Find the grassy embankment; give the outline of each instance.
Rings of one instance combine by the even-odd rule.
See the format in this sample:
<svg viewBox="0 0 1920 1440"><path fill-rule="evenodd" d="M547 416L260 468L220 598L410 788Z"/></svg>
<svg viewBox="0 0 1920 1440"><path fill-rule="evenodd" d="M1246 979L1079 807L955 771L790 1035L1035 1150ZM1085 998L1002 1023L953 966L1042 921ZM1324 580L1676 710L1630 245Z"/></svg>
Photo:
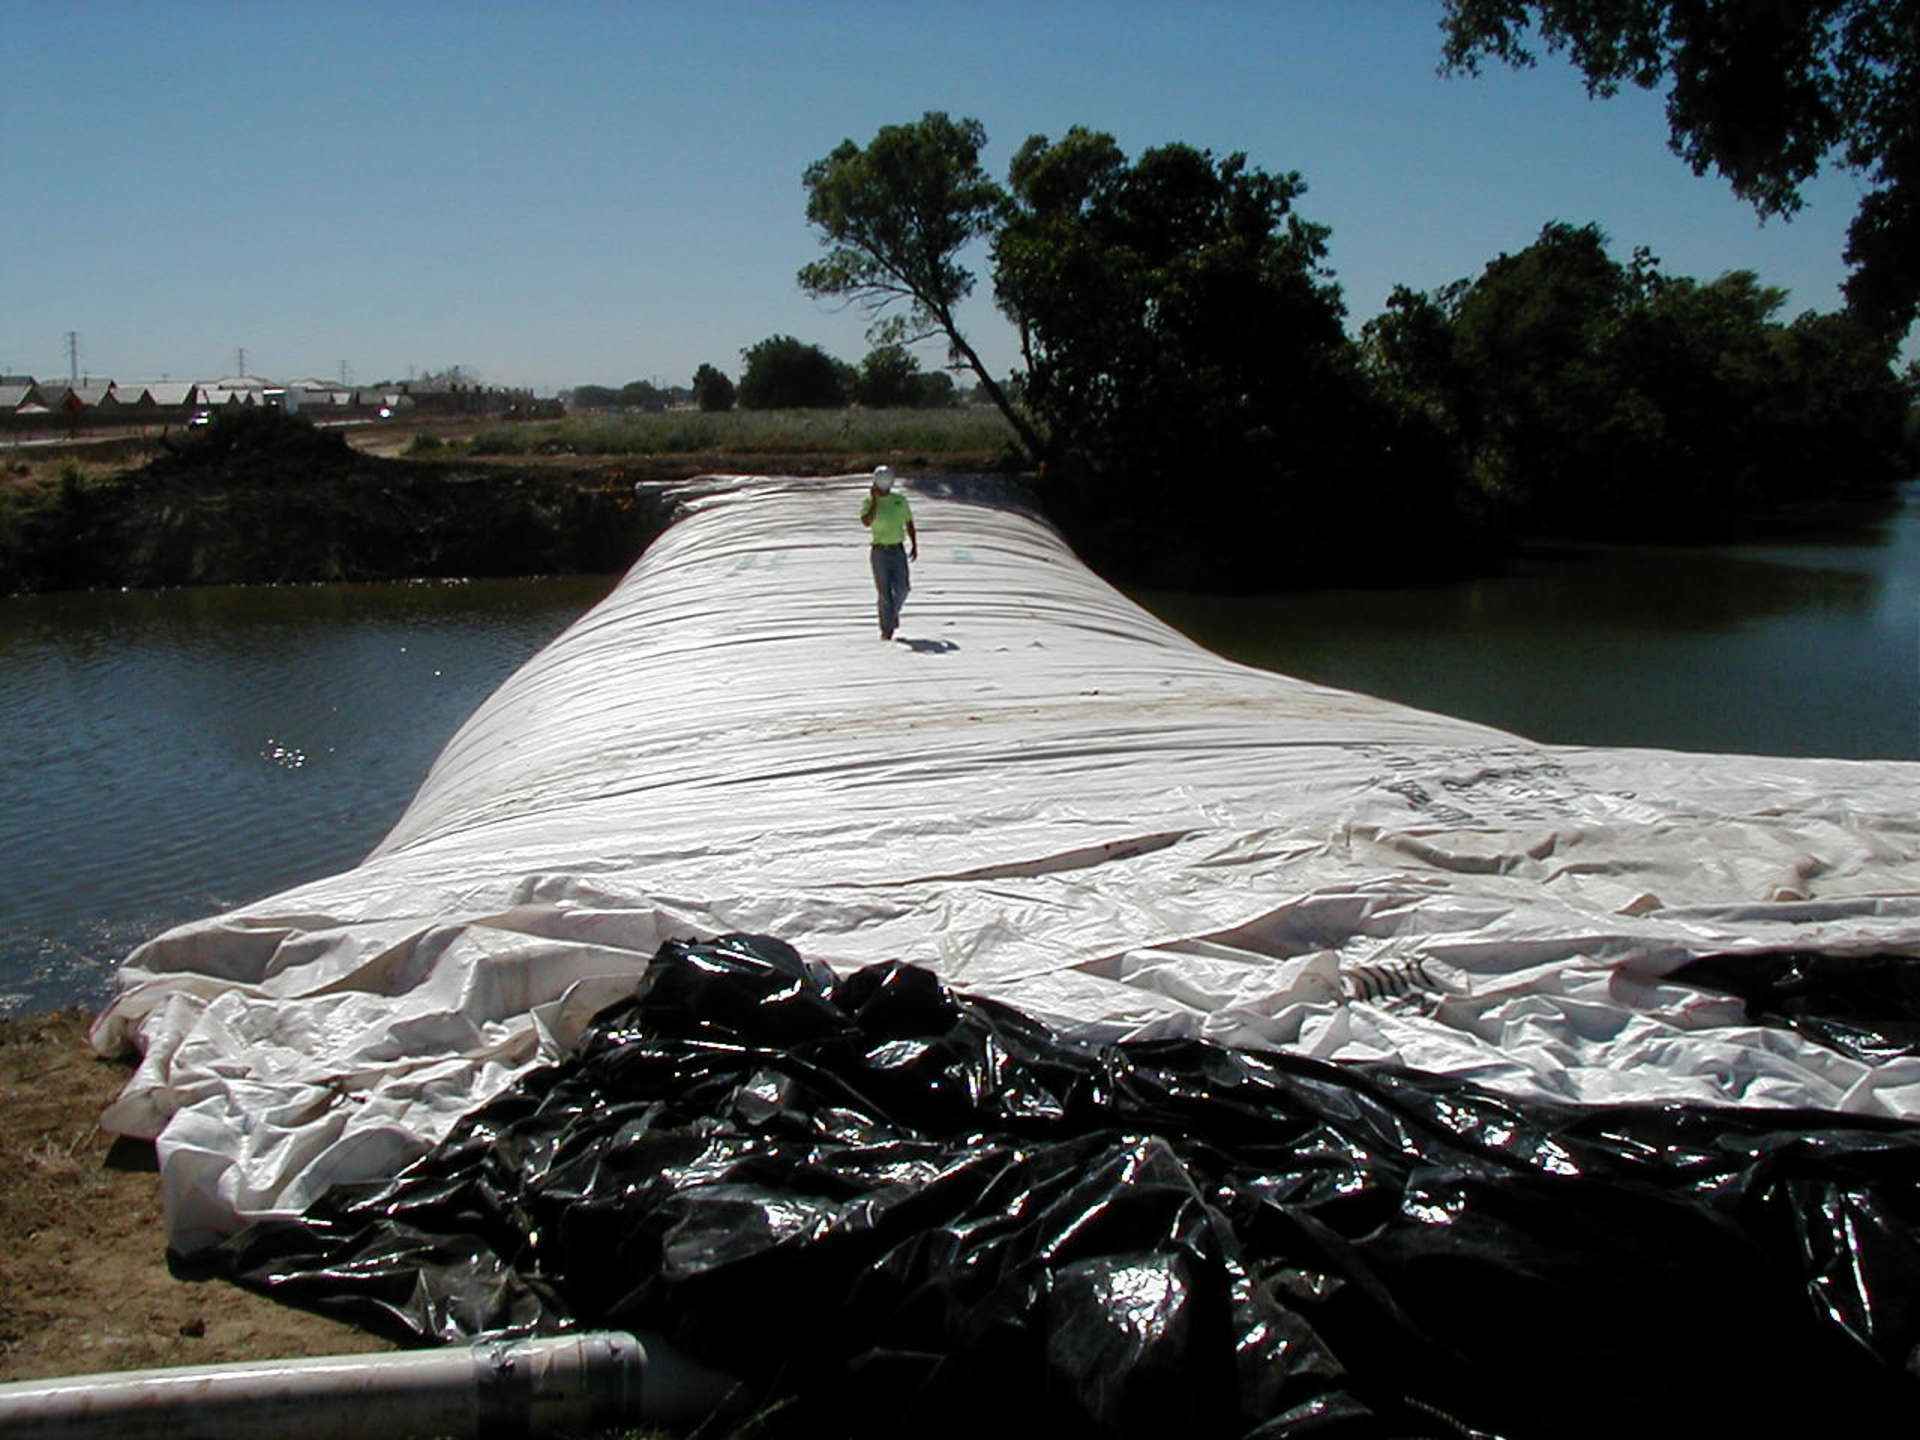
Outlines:
<svg viewBox="0 0 1920 1440"><path fill-rule="evenodd" d="M901 463L961 460L975 468L1016 464L1011 430L999 412L988 409L902 410L671 412L572 417L564 420L495 426L475 434L467 448L473 455L520 456L561 453L610 456L803 456L865 458Z"/></svg>
<svg viewBox="0 0 1920 1440"><path fill-rule="evenodd" d="M626 567L668 518L646 482L683 479L706 471L839 474L884 461L903 468L993 469L1009 463L1008 431L990 411L659 413L499 425L449 437L442 428L416 430L403 458L382 458L367 451L400 448L394 426L358 431L321 430L270 411L224 418L204 430L165 440L145 463L0 457L0 593L86 588L612 572Z"/></svg>

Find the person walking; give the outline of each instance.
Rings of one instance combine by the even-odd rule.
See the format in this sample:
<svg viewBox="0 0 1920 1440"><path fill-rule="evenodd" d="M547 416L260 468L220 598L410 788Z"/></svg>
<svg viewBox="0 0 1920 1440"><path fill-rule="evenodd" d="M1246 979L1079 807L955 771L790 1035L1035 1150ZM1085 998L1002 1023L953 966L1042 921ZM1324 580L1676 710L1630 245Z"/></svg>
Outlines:
<svg viewBox="0 0 1920 1440"><path fill-rule="evenodd" d="M879 628L882 640L891 640L910 589L909 561L917 561L917 532L907 499L894 491L894 475L888 466L882 464L873 471L869 493L860 510L860 522L871 531L871 567L876 589Z"/></svg>

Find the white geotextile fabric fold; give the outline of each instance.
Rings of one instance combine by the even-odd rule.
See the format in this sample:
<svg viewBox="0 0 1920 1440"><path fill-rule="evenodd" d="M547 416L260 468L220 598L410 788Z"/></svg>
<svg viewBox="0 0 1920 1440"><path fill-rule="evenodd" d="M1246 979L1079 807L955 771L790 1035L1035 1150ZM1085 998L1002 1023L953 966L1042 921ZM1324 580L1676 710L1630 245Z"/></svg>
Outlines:
<svg viewBox="0 0 1920 1440"><path fill-rule="evenodd" d="M511 678L452 739L394 832L356 869L172 931L136 950L94 1035L103 1052L138 1046L145 1059L104 1123L157 1141L172 1243L190 1251L258 1216L300 1209L331 1182L389 1175L530 1066L563 1050L594 1011L622 995L664 938L766 932L842 969L900 956L1078 1032L1104 1037L1188 1034L1461 1074L1509 1092L1600 1102L1671 1098L1920 1116L1920 1066L1904 1059L1872 1066L1743 1019L1741 1006L1661 979L1698 954L1801 948L1920 954L1920 766L1541 746L1490 728L1238 666L1198 648L1092 576L1048 527L971 483L910 485L923 550L898 638L879 640L855 479L708 481L611 595Z"/></svg>

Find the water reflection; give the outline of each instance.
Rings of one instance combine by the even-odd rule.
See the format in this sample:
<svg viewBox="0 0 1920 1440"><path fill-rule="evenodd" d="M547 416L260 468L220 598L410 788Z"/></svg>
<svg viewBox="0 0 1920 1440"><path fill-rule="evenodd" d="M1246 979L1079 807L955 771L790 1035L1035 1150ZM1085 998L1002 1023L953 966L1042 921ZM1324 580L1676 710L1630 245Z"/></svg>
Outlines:
<svg viewBox="0 0 1920 1440"><path fill-rule="evenodd" d="M1910 485L1898 510L1864 520L1855 531L1809 542L1731 548L1564 546L1532 550L1508 576L1428 589L1369 588L1243 600L1137 591L1135 597L1210 648L1247 663L1474 719L1550 742L1857 758L1920 759L1920 490Z"/></svg>
<svg viewBox="0 0 1920 1440"><path fill-rule="evenodd" d="M1780 615L1829 610L1858 616L1878 605L1885 578L1874 570L1800 564L1739 553L1692 549L1631 549L1537 548L1523 557L1512 577L1473 583L1480 614L1497 613L1502 609L1574 626L1597 622L1662 633L1683 630L1719 634L1746 623Z"/></svg>

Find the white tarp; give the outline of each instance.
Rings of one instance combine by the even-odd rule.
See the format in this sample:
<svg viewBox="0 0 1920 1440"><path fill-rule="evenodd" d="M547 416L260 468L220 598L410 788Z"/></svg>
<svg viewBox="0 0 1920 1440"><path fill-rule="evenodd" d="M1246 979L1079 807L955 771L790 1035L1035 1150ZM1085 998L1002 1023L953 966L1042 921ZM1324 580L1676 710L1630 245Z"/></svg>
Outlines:
<svg viewBox="0 0 1920 1440"><path fill-rule="evenodd" d="M1746 1025L1740 1004L1661 980L1696 955L1791 948L1920 954L1920 766L1542 746L1494 729L1231 664L1188 642L1086 571L1045 524L960 483L909 486L923 548L899 637L878 638L855 478L712 480L610 596L510 679L452 739L394 831L359 868L167 933L134 952L94 1036L103 1051L139 1046L145 1059L104 1123L157 1141L173 1244L193 1250L255 1216L301 1208L331 1182L389 1175L623 994L663 938L766 932L842 969L901 956L1053 1022L1105 1038L1181 1033L1460 1074L1510 1092L1597 1102L1670 1098L1920 1116L1920 1064L1863 1064L1779 1030Z"/></svg>

